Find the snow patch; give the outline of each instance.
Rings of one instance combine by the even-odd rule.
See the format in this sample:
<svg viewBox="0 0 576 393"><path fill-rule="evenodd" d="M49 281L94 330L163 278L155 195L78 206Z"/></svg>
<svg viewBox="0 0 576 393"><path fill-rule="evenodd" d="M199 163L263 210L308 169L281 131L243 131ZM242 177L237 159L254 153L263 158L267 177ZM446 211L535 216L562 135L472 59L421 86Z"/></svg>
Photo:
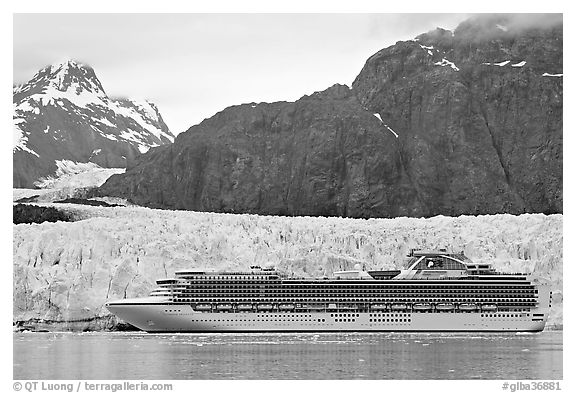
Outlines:
<svg viewBox="0 0 576 393"><path fill-rule="evenodd" d="M433 46L429 46L421 45L420 43L420 47L425 50L426 50L429 55L432 56L433 54L432 50L435 48Z"/></svg>
<svg viewBox="0 0 576 393"><path fill-rule="evenodd" d="M373 114L390 132L397 138L398 138L398 134L391 128L386 124L384 124L382 119L380 115L381 114L375 113Z"/></svg>
<svg viewBox="0 0 576 393"><path fill-rule="evenodd" d="M14 124L13 129L13 152L18 151L16 150L21 150L34 155L40 157L38 154L27 146L28 139L28 135L20 128L18 124Z"/></svg>
<svg viewBox="0 0 576 393"><path fill-rule="evenodd" d="M386 124L383 125L397 138L399 137L397 133L391 128Z"/></svg>
<svg viewBox="0 0 576 393"><path fill-rule="evenodd" d="M150 148L150 146L139 144L137 147L141 154L143 154L147 152Z"/></svg>
<svg viewBox="0 0 576 393"><path fill-rule="evenodd" d="M37 107L33 107L28 101L29 100L25 100L15 105L15 111L28 112L32 112L36 114L40 113Z"/></svg>
<svg viewBox="0 0 576 393"><path fill-rule="evenodd" d="M498 63L493 63L485 62L481 64L483 65L494 66L498 66L502 67L507 65L507 64L511 62L510 60L506 60ZM522 64L520 65L514 65L512 66L520 67L527 63L524 61L517 64Z"/></svg>
<svg viewBox="0 0 576 393"><path fill-rule="evenodd" d="M459 71L459 68L452 62L444 58L440 61L433 64L444 67L445 66L450 66L453 70L458 71Z"/></svg>
<svg viewBox="0 0 576 393"><path fill-rule="evenodd" d="M543 73L542 76L545 77L563 77L563 73L555 74Z"/></svg>
<svg viewBox="0 0 576 393"><path fill-rule="evenodd" d="M110 109L114 111L118 115L132 119L143 128L159 139L163 137L173 142L174 138L173 136L164 132L160 129L154 125L150 124L149 120L133 107L124 105L119 101L110 101ZM128 101L134 104L138 108L144 108L145 106L141 104L137 104L131 101ZM151 108L150 104L148 102L148 108Z"/></svg>
<svg viewBox="0 0 576 393"><path fill-rule="evenodd" d="M105 118L100 119L92 118L92 119L105 125L111 127L115 128L116 126L107 119Z"/></svg>
<svg viewBox="0 0 576 393"><path fill-rule="evenodd" d="M521 62L514 64L510 65L513 67L523 67L526 63L526 61L521 61Z"/></svg>

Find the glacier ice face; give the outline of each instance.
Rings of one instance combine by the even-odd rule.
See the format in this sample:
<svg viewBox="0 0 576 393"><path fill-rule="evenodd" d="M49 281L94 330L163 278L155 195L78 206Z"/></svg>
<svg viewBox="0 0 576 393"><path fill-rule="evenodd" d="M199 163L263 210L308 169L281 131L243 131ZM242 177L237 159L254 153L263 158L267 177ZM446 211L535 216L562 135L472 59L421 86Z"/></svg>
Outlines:
<svg viewBox="0 0 576 393"><path fill-rule="evenodd" d="M83 220L75 222L13 225L14 296L13 319L19 321L38 319L57 321L74 321L107 316L108 312L103 306L107 300L145 296L155 287L155 280L171 276L179 269L248 270L249 266L273 264L280 270L302 276L322 276L360 264L366 269L389 269L401 266L410 248L429 248L446 247L455 251L463 250L473 261L493 263L497 269L506 272L532 272L540 279L551 282L553 291L553 308L549 324L562 325L562 215L525 214L520 216L500 215L420 218L358 219L242 215L156 210L138 207L108 208L73 205L59 205Z"/></svg>

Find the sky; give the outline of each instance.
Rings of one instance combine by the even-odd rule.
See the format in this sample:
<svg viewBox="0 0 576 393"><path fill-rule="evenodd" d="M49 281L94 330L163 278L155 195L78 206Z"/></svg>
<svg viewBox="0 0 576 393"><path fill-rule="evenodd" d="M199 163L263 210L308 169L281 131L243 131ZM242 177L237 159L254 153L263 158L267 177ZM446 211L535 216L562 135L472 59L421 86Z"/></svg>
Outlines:
<svg viewBox="0 0 576 393"><path fill-rule="evenodd" d="M171 131L178 134L229 106L253 102L294 101L306 94L323 90L336 83L350 85L370 56L381 49L438 27L453 29L469 15L465 14L86 14L28 14L16 13L13 17L13 83L24 83L45 66L70 58L92 66L109 96L148 99L156 104Z"/></svg>

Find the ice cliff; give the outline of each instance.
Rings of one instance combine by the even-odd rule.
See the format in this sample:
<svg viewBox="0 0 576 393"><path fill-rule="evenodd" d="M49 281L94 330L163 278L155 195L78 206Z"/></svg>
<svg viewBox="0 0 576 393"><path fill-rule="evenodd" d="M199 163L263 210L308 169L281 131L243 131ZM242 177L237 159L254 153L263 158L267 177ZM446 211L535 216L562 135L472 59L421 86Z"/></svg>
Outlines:
<svg viewBox="0 0 576 393"><path fill-rule="evenodd" d="M532 272L541 279L551 282L554 293L552 315L547 326L562 326L562 269L563 215L524 214L519 216L501 215L420 218L364 219L262 216L155 210L138 207L107 208L70 205L59 205L81 220L72 222L13 225L14 304L13 320L20 323L27 321L44 322L61 328L99 329L113 327L117 322L103 306L107 300L143 296L154 288L156 279L172 276L175 270L195 268L210 269L247 270L249 266L274 264L280 271L306 276L324 276L359 263L366 269L391 268L401 265L409 248L446 247L455 251L464 250L469 257L479 262L491 262L499 270L507 272Z"/></svg>

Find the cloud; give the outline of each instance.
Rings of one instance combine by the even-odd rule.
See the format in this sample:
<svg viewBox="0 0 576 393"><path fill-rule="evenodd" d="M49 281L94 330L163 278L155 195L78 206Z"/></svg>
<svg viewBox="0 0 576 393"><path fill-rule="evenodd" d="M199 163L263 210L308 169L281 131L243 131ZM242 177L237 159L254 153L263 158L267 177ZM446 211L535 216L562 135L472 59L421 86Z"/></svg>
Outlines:
<svg viewBox="0 0 576 393"><path fill-rule="evenodd" d="M389 44L394 44L397 40L405 39L411 39L422 33L432 30L438 27L449 29L453 29L461 22L467 18L470 14L376 14L371 16L367 29L367 34L368 38L380 40L395 40Z"/></svg>
<svg viewBox="0 0 576 393"><path fill-rule="evenodd" d="M562 25L563 21L563 14L476 14L461 24L456 30L466 35L474 35L476 39L480 39L495 33L493 28L498 26L505 29L509 32L518 32L530 29L545 29Z"/></svg>

